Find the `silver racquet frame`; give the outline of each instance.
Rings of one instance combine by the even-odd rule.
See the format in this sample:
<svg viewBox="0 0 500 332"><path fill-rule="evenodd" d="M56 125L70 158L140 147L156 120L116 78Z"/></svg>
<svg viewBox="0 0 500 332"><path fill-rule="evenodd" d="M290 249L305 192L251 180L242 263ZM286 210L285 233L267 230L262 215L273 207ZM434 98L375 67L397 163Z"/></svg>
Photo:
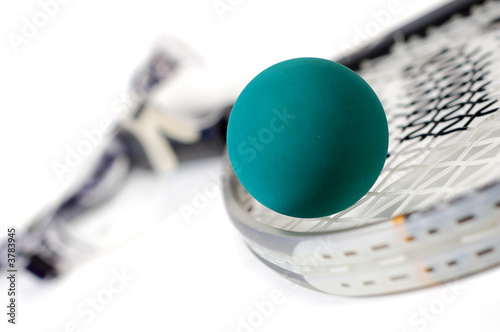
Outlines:
<svg viewBox="0 0 500 332"><path fill-rule="evenodd" d="M426 206L386 218L376 218L367 222L345 221L329 217L316 220L302 220L286 217L263 207L244 190L232 170L226 153L226 171L229 175L228 182L224 189L225 202L231 220L244 237L246 244L260 260L284 277L306 287L328 293L349 296L375 295L398 292L433 285L475 273L500 264L500 182L495 179L490 179L453 197L446 197ZM340 61L355 70L360 69L362 62L368 60L376 67L378 58L391 52L392 48L417 35L425 35L430 27L437 26L449 21L455 14L468 15L475 5L484 1L456 1L396 31L376 44ZM490 10L494 4L483 4L481 13L494 25L497 21L495 11ZM470 20L473 24L477 17L472 14Z"/></svg>

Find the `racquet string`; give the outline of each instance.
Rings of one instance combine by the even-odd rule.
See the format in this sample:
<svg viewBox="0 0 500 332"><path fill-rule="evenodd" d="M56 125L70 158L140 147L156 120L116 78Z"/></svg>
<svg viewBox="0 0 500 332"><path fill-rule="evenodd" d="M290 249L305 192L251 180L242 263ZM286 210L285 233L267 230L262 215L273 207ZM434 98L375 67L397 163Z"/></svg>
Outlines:
<svg viewBox="0 0 500 332"><path fill-rule="evenodd" d="M239 188L237 195L244 208L255 220L275 228L295 232L326 232L350 228L391 219L400 215L422 210L439 203L464 195L472 195L475 189L500 179L500 115L499 108L500 56L500 2L491 2L474 9L471 15L464 17L456 17L439 27L430 28L425 37L415 37L406 42L397 43L388 55L364 64L359 73L375 90L386 110L390 132L389 152L385 167L378 180L369 192L353 206L337 214L319 219L298 219L280 215L266 208L253 199L243 188Z"/></svg>

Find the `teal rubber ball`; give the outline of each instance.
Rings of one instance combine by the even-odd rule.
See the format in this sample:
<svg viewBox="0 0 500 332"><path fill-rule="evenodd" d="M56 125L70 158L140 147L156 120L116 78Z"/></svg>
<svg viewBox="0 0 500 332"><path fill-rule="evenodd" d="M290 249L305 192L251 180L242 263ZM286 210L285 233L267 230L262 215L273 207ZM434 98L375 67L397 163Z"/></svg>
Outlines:
<svg viewBox="0 0 500 332"><path fill-rule="evenodd" d="M374 184L381 172L387 157L388 145L388 125L384 110L375 92L358 74L344 66L332 61L318 58L296 58L273 65L256 76L242 91L234 105L229 120L227 134L227 146L230 161L237 177L245 189L261 204L281 214L301 218L316 218L330 215L350 207L366 194Z"/></svg>

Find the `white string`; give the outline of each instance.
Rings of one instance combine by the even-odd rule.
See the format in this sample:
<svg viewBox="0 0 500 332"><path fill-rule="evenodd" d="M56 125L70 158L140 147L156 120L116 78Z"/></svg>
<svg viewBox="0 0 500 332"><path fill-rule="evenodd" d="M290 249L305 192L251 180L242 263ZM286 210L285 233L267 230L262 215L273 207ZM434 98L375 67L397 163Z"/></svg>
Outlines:
<svg viewBox="0 0 500 332"><path fill-rule="evenodd" d="M475 188L500 178L500 111L476 118L469 124L468 129L433 138L400 140L414 129L404 131L400 128L408 124L408 118L400 115L410 113L427 102L436 107L453 100L441 98L458 86L447 87L447 83L455 81L461 77L466 80L459 90L465 94L453 103L475 101L486 92L490 101L496 102L487 109L493 109L500 106L496 99L500 94L500 29L487 29L487 23L500 16L500 3L492 2L477 9L472 16L457 18L438 28L433 28L431 33L424 38L416 38L406 43L398 43L389 55L364 69L360 73L376 92L385 108L390 130L389 157L378 180L370 191L352 207L332 216L314 220L290 218L273 212L252 199L250 213L254 219L280 229L298 232L323 232L347 228L386 220L401 214L416 211L470 192ZM426 82L417 88L403 71L410 65L416 65L418 74L418 65L442 52L444 48L462 58L461 69L454 68L457 62L453 62L438 70L431 63L428 74L435 80ZM426 94L410 107L405 107L416 97L411 94L437 85L441 88ZM469 88L473 89L489 81L491 83L475 95L467 92ZM489 103L474 104L469 113L474 114ZM484 72L472 72L474 62L479 62ZM449 123L440 123L433 129L434 133L444 129ZM471 106L466 104L454 114L464 114ZM419 120L431 120L435 113L430 112ZM466 117L454 126L462 127L470 119ZM241 191L239 200L250 198L247 192ZM484 81L472 82L485 73ZM446 59L450 56L445 54L436 59ZM438 99L430 101L433 97Z"/></svg>

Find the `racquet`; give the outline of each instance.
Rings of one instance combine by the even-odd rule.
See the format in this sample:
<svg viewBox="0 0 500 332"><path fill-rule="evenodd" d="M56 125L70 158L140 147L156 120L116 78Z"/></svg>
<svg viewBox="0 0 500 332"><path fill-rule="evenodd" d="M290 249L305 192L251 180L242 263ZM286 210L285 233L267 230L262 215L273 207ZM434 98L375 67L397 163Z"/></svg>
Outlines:
<svg viewBox="0 0 500 332"><path fill-rule="evenodd" d="M375 90L386 110L390 135L389 151L384 168L378 180L367 194L353 206L339 213L319 219L298 219L281 215L264 207L249 195L237 180L227 161L228 185L224 188L226 206L233 223L243 235L246 243L259 259L283 276L301 285L327 293L354 296L393 293L437 284L484 270L500 264L500 115L499 109L500 68L500 2L455 1L395 31L380 41L338 61L358 72Z"/></svg>

